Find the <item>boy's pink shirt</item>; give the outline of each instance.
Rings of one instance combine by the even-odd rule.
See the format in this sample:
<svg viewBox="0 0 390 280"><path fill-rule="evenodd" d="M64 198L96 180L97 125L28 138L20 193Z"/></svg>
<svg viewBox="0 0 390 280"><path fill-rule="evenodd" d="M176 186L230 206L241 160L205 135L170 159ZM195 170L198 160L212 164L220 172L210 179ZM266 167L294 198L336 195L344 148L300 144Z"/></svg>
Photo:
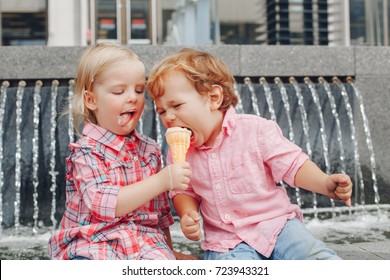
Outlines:
<svg viewBox="0 0 390 280"><path fill-rule="evenodd" d="M291 203L284 187L274 184L282 180L291 186L295 187L294 179L298 170L308 157L300 148L285 138L278 125L274 122L255 115L236 114L234 109L230 108L225 115L221 132L218 136L212 148L204 147L196 148L190 147L186 159L190 164L192 173L190 186L185 192L200 201L200 209L203 219L204 239L202 239L202 249L224 252L244 241L264 256L269 257L274 248L277 236L282 229L286 221L295 217L302 219L302 214L298 206ZM184 192L171 191L171 197ZM167 161L171 162L170 152Z"/></svg>

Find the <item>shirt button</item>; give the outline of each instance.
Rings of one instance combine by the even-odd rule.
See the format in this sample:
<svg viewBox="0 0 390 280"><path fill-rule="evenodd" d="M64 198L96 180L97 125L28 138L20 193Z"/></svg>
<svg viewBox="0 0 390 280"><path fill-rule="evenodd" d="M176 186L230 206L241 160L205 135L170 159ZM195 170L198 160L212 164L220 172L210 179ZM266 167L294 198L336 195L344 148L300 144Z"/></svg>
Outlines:
<svg viewBox="0 0 390 280"><path fill-rule="evenodd" d="M211 156L212 159L215 159L217 157L215 153L212 153Z"/></svg>
<svg viewBox="0 0 390 280"><path fill-rule="evenodd" d="M229 214L225 214L224 217L227 221L228 220L230 219L230 215Z"/></svg>
<svg viewBox="0 0 390 280"><path fill-rule="evenodd" d="M138 160L138 157L136 156L134 156L133 160L136 161Z"/></svg>
<svg viewBox="0 0 390 280"><path fill-rule="evenodd" d="M223 189L222 188L220 184L216 184L215 187L215 189L219 191L219 190Z"/></svg>

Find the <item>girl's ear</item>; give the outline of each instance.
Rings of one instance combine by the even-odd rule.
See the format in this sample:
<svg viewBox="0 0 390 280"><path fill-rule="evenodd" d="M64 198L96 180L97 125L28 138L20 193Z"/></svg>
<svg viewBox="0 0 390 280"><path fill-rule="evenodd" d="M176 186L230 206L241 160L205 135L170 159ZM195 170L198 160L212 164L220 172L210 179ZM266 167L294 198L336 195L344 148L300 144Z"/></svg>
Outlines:
<svg viewBox="0 0 390 280"><path fill-rule="evenodd" d="M208 94L208 95L210 102L210 108L213 110L218 110L222 103L223 99L223 90L221 86L219 85L213 85L211 90Z"/></svg>
<svg viewBox="0 0 390 280"><path fill-rule="evenodd" d="M88 90L85 90L84 93L84 103L87 108L93 111L97 108L94 93Z"/></svg>

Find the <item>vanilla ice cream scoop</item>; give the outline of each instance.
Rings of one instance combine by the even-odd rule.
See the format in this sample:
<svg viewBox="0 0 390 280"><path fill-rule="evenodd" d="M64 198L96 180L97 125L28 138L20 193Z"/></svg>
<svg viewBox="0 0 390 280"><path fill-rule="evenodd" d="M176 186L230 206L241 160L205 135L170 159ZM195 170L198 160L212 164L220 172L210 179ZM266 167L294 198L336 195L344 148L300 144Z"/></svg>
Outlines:
<svg viewBox="0 0 390 280"><path fill-rule="evenodd" d="M181 161L185 161L186 154L190 144L191 131L185 128L177 127L171 127L173 128L168 128L165 134L166 140L168 144L171 149L174 163Z"/></svg>

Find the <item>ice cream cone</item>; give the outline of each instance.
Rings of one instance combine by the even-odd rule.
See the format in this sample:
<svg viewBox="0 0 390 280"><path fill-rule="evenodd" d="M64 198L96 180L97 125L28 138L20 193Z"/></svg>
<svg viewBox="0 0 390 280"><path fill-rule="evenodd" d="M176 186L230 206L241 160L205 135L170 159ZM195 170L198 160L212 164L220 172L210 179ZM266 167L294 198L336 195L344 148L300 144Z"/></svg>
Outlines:
<svg viewBox="0 0 390 280"><path fill-rule="evenodd" d="M174 163L181 161L185 161L186 154L190 144L191 131L187 129L179 127L171 127L173 128L168 128L165 134L166 140L168 144L171 149Z"/></svg>

